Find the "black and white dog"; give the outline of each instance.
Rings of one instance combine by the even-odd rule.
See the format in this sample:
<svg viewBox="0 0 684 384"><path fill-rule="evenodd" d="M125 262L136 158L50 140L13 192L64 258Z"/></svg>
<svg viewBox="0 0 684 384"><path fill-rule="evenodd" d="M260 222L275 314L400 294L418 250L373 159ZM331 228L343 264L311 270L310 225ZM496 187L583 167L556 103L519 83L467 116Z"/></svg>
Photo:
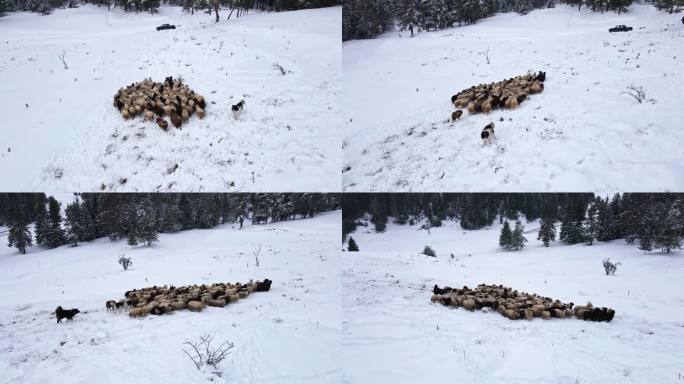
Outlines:
<svg viewBox="0 0 684 384"><path fill-rule="evenodd" d="M245 102L246 101L242 100L240 102L232 106L232 113L235 120L239 119L242 112L244 108Z"/></svg>
<svg viewBox="0 0 684 384"><path fill-rule="evenodd" d="M484 144L489 144L493 141L495 133L494 132L494 123L490 123L482 130L481 137L481 138L484 142Z"/></svg>
<svg viewBox="0 0 684 384"><path fill-rule="evenodd" d="M55 311L55 314L57 319L57 323L61 323L62 318L67 318L68 320L72 320L74 316L81 312L77 309L73 309L65 310L60 306L58 306Z"/></svg>

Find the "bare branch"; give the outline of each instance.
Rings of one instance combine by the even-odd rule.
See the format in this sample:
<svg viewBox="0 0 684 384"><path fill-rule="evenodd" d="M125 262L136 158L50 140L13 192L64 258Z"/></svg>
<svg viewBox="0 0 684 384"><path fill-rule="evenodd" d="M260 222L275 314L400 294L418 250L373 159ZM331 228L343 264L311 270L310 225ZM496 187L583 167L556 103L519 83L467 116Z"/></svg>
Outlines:
<svg viewBox="0 0 684 384"><path fill-rule="evenodd" d="M490 48L489 47L485 50L487 51L483 51L479 52L479 54L484 56L488 65L490 64L489 52Z"/></svg>
<svg viewBox="0 0 684 384"><path fill-rule="evenodd" d="M61 55L58 56L59 58L62 62L65 70L68 70L69 68L67 64L65 59L66 53L66 51L63 51Z"/></svg>

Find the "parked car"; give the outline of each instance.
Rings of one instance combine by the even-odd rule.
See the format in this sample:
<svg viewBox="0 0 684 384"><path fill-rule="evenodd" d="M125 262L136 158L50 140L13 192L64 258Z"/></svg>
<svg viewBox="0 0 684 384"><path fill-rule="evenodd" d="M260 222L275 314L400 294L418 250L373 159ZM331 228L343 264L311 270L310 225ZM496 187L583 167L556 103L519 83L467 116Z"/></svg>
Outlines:
<svg viewBox="0 0 684 384"><path fill-rule="evenodd" d="M609 29L609 31L610 33L615 32L623 32L632 31L633 29L632 27L628 27L624 25L619 25L617 26Z"/></svg>
<svg viewBox="0 0 684 384"><path fill-rule="evenodd" d="M163 25L156 27L157 31L165 30L170 29L176 29L175 25L165 24L161 24Z"/></svg>

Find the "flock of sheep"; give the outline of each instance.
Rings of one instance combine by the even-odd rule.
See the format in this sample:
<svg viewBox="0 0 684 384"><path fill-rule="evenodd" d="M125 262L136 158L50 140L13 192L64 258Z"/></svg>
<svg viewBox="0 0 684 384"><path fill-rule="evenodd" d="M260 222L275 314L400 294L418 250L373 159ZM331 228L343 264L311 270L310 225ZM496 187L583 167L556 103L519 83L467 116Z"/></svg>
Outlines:
<svg viewBox="0 0 684 384"><path fill-rule="evenodd" d="M438 302L446 306L462 307L473 312L476 309L486 311L496 311L505 317L511 320L523 319L530 320L536 317L544 319L557 318L570 318L575 317L579 319L591 321L603 321L610 322L615 314L614 309L593 307L590 302L585 306L576 306L572 303L563 303L558 300L518 291L508 287L480 284L474 289L470 289L465 285L461 290L448 287L440 288L435 284L433 291L432 302Z"/></svg>
<svg viewBox="0 0 684 384"><path fill-rule="evenodd" d="M183 79L174 79L168 76L163 83L153 82L150 78L118 90L114 97L114 105L121 113L124 119L134 118L139 115L143 115L145 119L152 121L156 119L157 124L165 131L168 127L168 123L163 116L168 116L175 127L180 128L195 112L201 120L205 115L206 101L202 95L196 93L183 83Z"/></svg>
<svg viewBox="0 0 684 384"><path fill-rule="evenodd" d="M266 292L270 290L272 280L266 279L262 281L250 281L246 284L217 283L209 285L197 285L177 287L160 287L156 286L125 292L126 299L117 301L111 300L106 302L107 311L123 308L130 308L129 317L143 317L150 314L159 315L180 310L188 310L198 312L202 311L206 306L221 307L247 297L251 292Z"/></svg>
<svg viewBox="0 0 684 384"><path fill-rule="evenodd" d="M452 113L452 121L459 119L464 111L458 108L466 108L470 114L483 113L488 113L495 109L515 109L526 99L528 95L541 93L544 89L544 82L546 78L546 72L540 72L536 74L528 74L493 83L473 86L460 92L452 97L451 102L458 109Z"/></svg>

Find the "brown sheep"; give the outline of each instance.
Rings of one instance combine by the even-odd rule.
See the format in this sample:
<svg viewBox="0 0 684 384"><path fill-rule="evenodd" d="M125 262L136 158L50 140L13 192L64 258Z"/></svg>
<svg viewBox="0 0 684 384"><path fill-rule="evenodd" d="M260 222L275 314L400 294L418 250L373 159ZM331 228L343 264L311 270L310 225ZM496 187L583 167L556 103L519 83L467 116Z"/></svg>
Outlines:
<svg viewBox="0 0 684 384"><path fill-rule="evenodd" d="M201 312L205 307L205 305L203 302L197 301L191 301L187 304L187 308L191 311L197 312Z"/></svg>
<svg viewBox="0 0 684 384"><path fill-rule="evenodd" d="M457 120L460 119L463 113L463 111L459 109L459 110L454 111L451 116L451 120L452 122Z"/></svg>
<svg viewBox="0 0 684 384"><path fill-rule="evenodd" d="M214 307L223 307L226 305L226 301L223 299L212 299L207 302L207 305Z"/></svg>

